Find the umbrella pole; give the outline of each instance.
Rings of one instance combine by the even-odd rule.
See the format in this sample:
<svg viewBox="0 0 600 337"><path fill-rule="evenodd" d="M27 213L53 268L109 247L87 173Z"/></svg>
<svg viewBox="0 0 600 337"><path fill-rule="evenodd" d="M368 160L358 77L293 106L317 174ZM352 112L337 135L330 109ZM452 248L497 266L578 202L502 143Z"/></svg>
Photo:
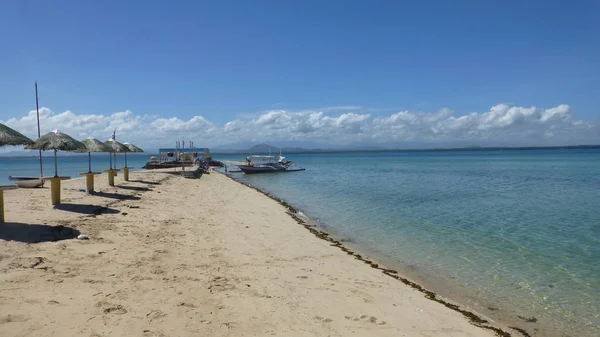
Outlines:
<svg viewBox="0 0 600 337"><path fill-rule="evenodd" d="M108 172L108 182L109 186L114 186L114 178L116 171L116 160L115 163L114 170L112 165L113 161L113 152L111 152L109 153L110 159L110 169ZM116 153L115 156L116 158Z"/></svg>
<svg viewBox="0 0 600 337"><path fill-rule="evenodd" d="M37 124L38 138L41 138L40 127L39 110L38 95L37 80L35 83L36 103L37 120ZM39 162L40 168L40 178L44 177L43 170L43 166L42 151L41 147L38 147Z"/></svg>
<svg viewBox="0 0 600 337"><path fill-rule="evenodd" d="M91 152L88 152L89 169L88 173L92 173L91 166Z"/></svg>
<svg viewBox="0 0 600 337"><path fill-rule="evenodd" d="M124 153L125 157L125 168L127 168L127 153L126 152Z"/></svg>
<svg viewBox="0 0 600 337"><path fill-rule="evenodd" d="M109 169L112 170L112 154L113 153L109 152Z"/></svg>
<svg viewBox="0 0 600 337"><path fill-rule="evenodd" d="M58 177L57 170L57 151L55 148L54 153L54 159L55 173L55 177Z"/></svg>

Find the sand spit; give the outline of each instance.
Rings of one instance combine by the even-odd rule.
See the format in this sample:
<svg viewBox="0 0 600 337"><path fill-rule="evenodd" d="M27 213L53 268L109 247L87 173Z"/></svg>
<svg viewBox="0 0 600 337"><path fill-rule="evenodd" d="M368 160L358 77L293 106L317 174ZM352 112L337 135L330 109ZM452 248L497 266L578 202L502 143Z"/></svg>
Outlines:
<svg viewBox="0 0 600 337"><path fill-rule="evenodd" d="M399 275L370 261L303 222L289 205L274 200L221 174L211 174L195 180L157 172L135 172L131 181L112 187L106 185L105 177L97 177L97 195L81 193L83 180L64 183L63 206L52 208L49 204L49 190L12 190L5 193L7 223L0 226L0 336L8 336L394 336L510 336L507 332L485 318L449 303ZM89 236L89 240L74 239L81 234Z"/></svg>

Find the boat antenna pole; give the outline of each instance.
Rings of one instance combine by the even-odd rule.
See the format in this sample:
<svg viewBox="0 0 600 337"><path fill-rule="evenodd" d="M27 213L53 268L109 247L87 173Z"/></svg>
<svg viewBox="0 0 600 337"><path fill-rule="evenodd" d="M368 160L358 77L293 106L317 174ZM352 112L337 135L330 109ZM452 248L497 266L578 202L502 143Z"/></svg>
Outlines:
<svg viewBox="0 0 600 337"><path fill-rule="evenodd" d="M38 91L37 82L36 80L35 85L36 103L37 123L38 139L41 138L40 125L39 110ZM43 166L42 155L42 151L40 146L38 146L39 155L40 169L40 178L43 177Z"/></svg>

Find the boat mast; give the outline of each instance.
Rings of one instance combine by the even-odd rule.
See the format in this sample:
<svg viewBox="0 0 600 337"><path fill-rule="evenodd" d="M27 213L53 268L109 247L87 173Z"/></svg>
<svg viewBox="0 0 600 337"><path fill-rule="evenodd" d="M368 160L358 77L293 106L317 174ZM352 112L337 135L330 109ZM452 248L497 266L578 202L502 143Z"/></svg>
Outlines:
<svg viewBox="0 0 600 337"><path fill-rule="evenodd" d="M41 138L40 125L39 110L38 93L37 80L35 83L36 104L37 119L37 123L38 139ZM43 173L43 169L42 152L41 147L38 146L39 153L40 173L40 178L44 176Z"/></svg>

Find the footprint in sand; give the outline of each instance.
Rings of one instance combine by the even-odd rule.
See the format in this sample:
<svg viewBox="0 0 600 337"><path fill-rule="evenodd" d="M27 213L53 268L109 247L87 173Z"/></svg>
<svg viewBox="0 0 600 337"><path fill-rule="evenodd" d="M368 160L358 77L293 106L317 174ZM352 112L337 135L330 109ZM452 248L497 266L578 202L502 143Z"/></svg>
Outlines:
<svg viewBox="0 0 600 337"><path fill-rule="evenodd" d="M87 279L87 278L82 281L85 283L95 284L100 283L105 283L105 281L96 279Z"/></svg>
<svg viewBox="0 0 600 337"><path fill-rule="evenodd" d="M362 315L360 317L356 317L346 316L345 317L347 320L368 322L379 325L385 325L386 323L385 321L379 320L374 316Z"/></svg>
<svg viewBox="0 0 600 337"><path fill-rule="evenodd" d="M154 331L146 329L146 330L143 331L143 336L146 337L166 337L166 335L161 331Z"/></svg>
<svg viewBox="0 0 600 337"><path fill-rule="evenodd" d="M180 302L176 305L179 306L191 308L195 308L196 306L194 304L187 302Z"/></svg>
<svg viewBox="0 0 600 337"><path fill-rule="evenodd" d="M222 291L231 290L235 288L235 285L231 284L227 278L217 276L211 281L209 286L208 289L212 292L213 290L218 291Z"/></svg>
<svg viewBox="0 0 600 337"><path fill-rule="evenodd" d="M4 324L14 322L24 322L28 320L29 320L29 318L23 315L10 315L9 313L9 315L1 317L0 318L0 324Z"/></svg>
<svg viewBox="0 0 600 337"><path fill-rule="evenodd" d="M155 320L160 319L168 315L159 310L153 310L146 314L146 316L150 321L151 322Z"/></svg>
<svg viewBox="0 0 600 337"><path fill-rule="evenodd" d="M113 304L106 302L102 301L97 303L96 302L96 307L100 308L103 313L106 314L112 314L121 315L127 313L127 309L122 306L122 305L117 304Z"/></svg>
<svg viewBox="0 0 600 337"><path fill-rule="evenodd" d="M333 321L331 318L325 318L320 316L316 316L313 318L321 322L325 323L329 323Z"/></svg>

